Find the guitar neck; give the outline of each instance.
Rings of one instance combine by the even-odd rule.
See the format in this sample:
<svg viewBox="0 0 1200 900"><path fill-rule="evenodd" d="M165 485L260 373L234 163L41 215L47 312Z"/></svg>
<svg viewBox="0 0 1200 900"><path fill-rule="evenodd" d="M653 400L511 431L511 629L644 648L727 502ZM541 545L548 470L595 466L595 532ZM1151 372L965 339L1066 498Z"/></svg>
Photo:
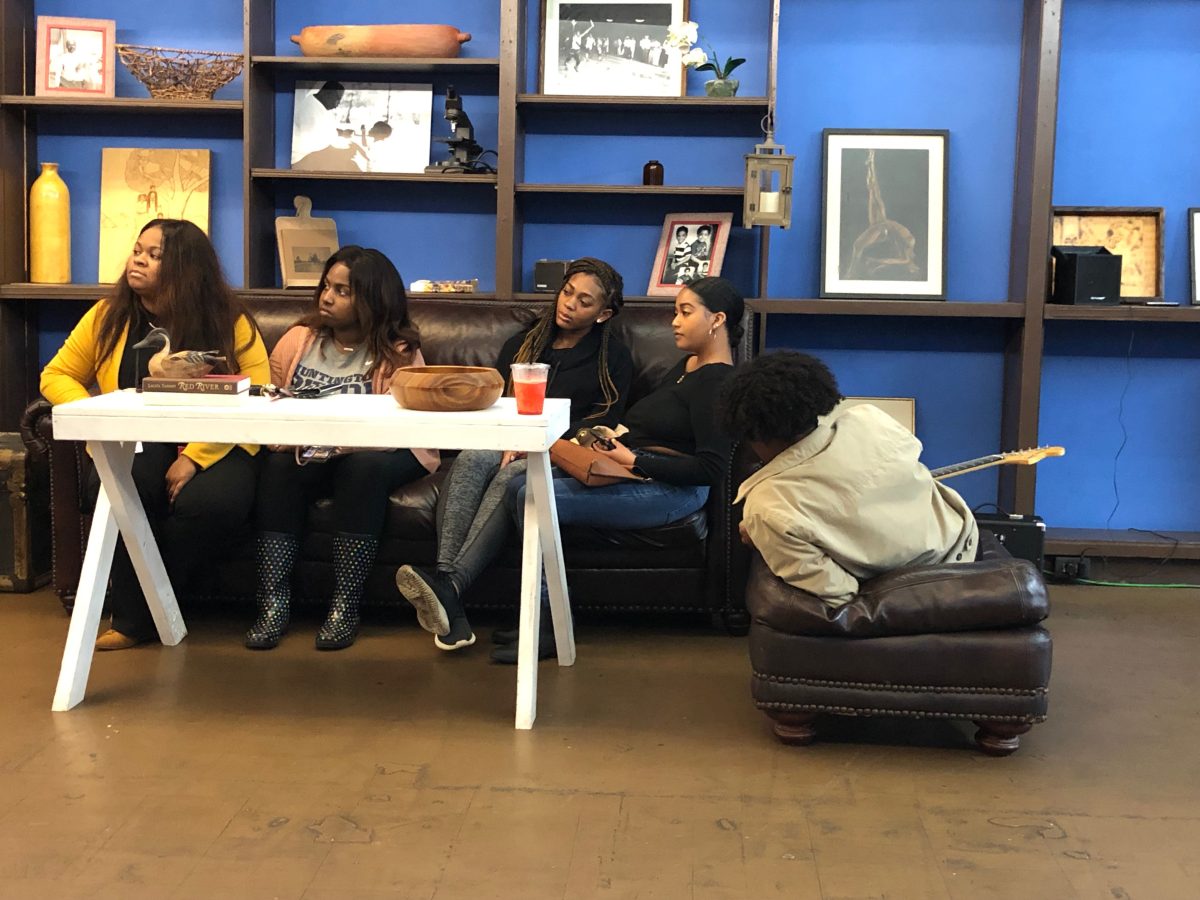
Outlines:
<svg viewBox="0 0 1200 900"><path fill-rule="evenodd" d="M939 480L971 471L1001 464L1005 459L1005 454L993 454L969 460L931 470L931 475L935 480Z"/></svg>

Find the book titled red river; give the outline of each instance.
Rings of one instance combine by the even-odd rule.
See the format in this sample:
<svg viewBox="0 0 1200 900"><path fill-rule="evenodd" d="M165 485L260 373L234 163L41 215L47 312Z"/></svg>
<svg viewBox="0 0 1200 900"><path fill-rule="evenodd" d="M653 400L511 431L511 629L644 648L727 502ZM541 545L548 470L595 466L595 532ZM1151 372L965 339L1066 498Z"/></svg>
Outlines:
<svg viewBox="0 0 1200 900"><path fill-rule="evenodd" d="M151 405L237 405L248 393L251 378L245 375L208 375L194 378L177 378L147 377L142 380L142 392L144 403Z"/></svg>

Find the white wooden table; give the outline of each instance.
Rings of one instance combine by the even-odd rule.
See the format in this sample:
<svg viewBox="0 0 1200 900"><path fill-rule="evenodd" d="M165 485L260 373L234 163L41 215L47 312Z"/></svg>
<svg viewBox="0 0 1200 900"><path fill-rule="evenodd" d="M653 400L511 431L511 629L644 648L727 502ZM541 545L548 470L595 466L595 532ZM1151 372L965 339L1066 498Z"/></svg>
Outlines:
<svg viewBox="0 0 1200 900"><path fill-rule="evenodd" d="M548 449L569 425L569 400L547 399L542 416L517 415L513 398L504 398L485 411L453 413L419 412L400 408L390 395L342 395L314 400L245 397L237 406L146 406L135 391L119 391L55 407L52 414L55 439L86 440L101 482L52 709L65 712L80 703L84 696L118 530L123 537L163 644L178 645L187 631L132 478L131 469L137 441L181 443L192 441L294 445L336 445L369 448L417 448L520 450L528 454L516 704L516 728L531 729L536 716L537 647L540 613L540 577L544 554L559 665L573 665L575 650Z"/></svg>

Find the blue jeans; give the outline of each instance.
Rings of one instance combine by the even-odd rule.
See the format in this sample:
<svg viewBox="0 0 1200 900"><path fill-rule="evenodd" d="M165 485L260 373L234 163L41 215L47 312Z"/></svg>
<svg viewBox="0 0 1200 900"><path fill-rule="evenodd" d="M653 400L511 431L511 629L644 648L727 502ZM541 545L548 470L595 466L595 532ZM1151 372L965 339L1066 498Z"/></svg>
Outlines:
<svg viewBox="0 0 1200 900"><path fill-rule="evenodd" d="M710 490L707 485L678 486L656 481L642 482L624 482L604 487L588 487L557 469L552 469L552 482L560 525L579 524L616 529L637 530L662 526L682 519L704 506ZM526 472L521 472L508 483L504 501L519 533L523 532L526 488ZM541 602L543 607L548 606L548 591L544 563L541 578ZM549 622L543 621L543 629L548 628Z"/></svg>
<svg viewBox="0 0 1200 900"><path fill-rule="evenodd" d="M556 477L563 474L554 469L553 485L560 525L582 524L600 527L634 530L658 527L680 520L704 506L709 493L708 485L677 486L658 481L621 483L604 487L587 487L571 477ZM523 528L526 485L525 472L509 481L504 501L518 528Z"/></svg>

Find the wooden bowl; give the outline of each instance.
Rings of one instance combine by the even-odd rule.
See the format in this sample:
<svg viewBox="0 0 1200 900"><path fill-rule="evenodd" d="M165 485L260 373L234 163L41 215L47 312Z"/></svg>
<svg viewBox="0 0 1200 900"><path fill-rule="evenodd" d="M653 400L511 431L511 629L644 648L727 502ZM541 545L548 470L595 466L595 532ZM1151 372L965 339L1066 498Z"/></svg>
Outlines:
<svg viewBox="0 0 1200 900"><path fill-rule="evenodd" d="M408 58L457 58L462 44L472 39L470 34L461 32L454 26L427 24L393 24L387 25L309 26L302 28L300 34L291 36L291 40L299 45L302 55L312 57L385 57Z"/></svg>
<svg viewBox="0 0 1200 900"><path fill-rule="evenodd" d="M496 368L446 365L442 366L412 366L400 368L394 373L391 383L391 393L399 405L409 409L427 411L468 411L485 409L493 405L503 392L505 381Z"/></svg>

